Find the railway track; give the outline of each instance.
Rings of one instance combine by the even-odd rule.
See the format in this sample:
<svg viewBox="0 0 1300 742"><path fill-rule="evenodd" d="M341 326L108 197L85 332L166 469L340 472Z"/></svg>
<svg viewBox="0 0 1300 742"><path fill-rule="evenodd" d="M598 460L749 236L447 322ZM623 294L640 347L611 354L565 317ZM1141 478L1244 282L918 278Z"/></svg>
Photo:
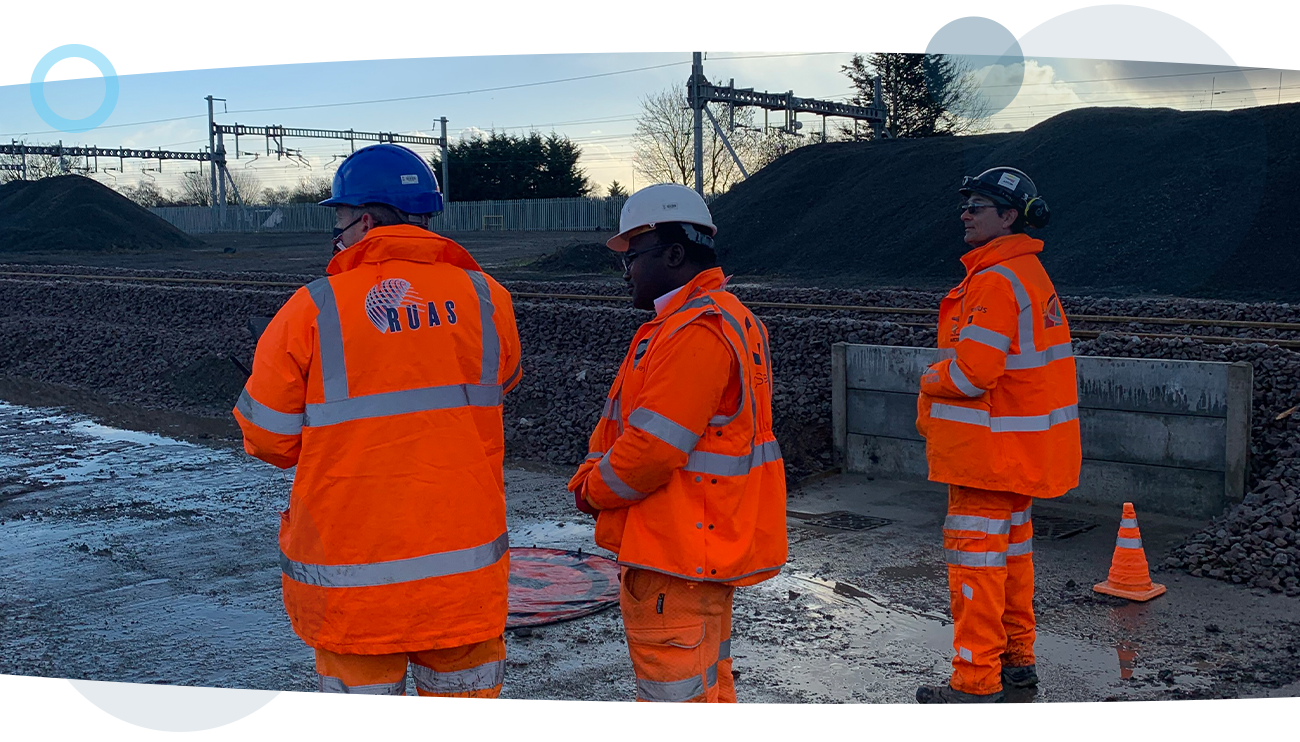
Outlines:
<svg viewBox="0 0 1300 742"><path fill-rule="evenodd" d="M50 280L75 280L266 288L299 288L302 284L297 282L238 279L58 273L0 271L0 278L37 281ZM1134 325L1218 328L1228 330L1265 330L1300 333L1300 323L1192 318L1070 314L1072 324ZM938 309L921 308L745 301L752 308L792 311L827 312L848 312L897 317L936 317ZM1123 334L1142 338L1163 339L1188 339L1212 344L1263 343L1290 349L1300 349L1300 340L1230 335L1209 335L1128 331ZM521 299L619 303L626 304L630 299L625 296L512 292L512 296ZM1094 339L1105 331L1072 328L1072 336L1082 339ZM895 321L899 325L933 329L935 322Z"/></svg>

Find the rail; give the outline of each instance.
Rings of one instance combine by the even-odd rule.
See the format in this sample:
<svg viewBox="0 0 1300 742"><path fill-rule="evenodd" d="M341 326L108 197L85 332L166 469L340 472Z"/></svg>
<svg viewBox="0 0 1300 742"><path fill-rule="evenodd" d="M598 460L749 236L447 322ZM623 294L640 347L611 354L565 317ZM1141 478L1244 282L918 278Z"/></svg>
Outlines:
<svg viewBox="0 0 1300 742"><path fill-rule="evenodd" d="M88 274L0 271L0 277L23 279L47 279L117 281L179 284L241 286L265 288L298 288L303 284L295 282L236 279ZM1072 323L1119 324L1129 325L1137 324L1235 329L1260 329L1300 333L1300 323L1190 318L1090 315L1070 315ZM887 307L854 305L786 303L757 301L745 301L749 307L795 311L854 312L900 316L937 316L938 310L925 308ZM1125 332L1125 335L1154 339L1188 339L1212 344L1263 343L1290 349L1300 349L1300 340L1196 334ZM515 298L540 300L613 302L626 303L631 300L627 296L520 292L511 292ZM1104 331L1072 328L1072 336L1082 339L1095 339ZM909 327L934 328L933 322L904 322L895 323Z"/></svg>

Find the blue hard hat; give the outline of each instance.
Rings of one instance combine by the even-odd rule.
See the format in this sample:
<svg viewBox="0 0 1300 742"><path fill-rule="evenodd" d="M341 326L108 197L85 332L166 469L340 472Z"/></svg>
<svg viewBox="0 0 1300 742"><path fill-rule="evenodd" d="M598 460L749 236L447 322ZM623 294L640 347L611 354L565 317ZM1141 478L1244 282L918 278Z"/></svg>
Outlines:
<svg viewBox="0 0 1300 742"><path fill-rule="evenodd" d="M344 205L358 207L368 204L384 204L409 214L430 214L442 211L443 201L437 180L426 161L413 151L395 144L383 143L362 148L351 155L338 167L333 177L331 197L319 203L325 206L337 206Z"/></svg>

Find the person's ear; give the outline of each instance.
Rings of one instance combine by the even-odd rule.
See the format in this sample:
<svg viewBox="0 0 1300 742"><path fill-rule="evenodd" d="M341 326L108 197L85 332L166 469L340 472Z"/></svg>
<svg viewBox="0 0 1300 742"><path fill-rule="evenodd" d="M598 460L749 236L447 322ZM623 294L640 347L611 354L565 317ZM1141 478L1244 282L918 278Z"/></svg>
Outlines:
<svg viewBox="0 0 1300 742"><path fill-rule="evenodd" d="M674 243L665 250L665 260L666 264L669 268L676 269L682 267L686 261L685 247L678 243Z"/></svg>

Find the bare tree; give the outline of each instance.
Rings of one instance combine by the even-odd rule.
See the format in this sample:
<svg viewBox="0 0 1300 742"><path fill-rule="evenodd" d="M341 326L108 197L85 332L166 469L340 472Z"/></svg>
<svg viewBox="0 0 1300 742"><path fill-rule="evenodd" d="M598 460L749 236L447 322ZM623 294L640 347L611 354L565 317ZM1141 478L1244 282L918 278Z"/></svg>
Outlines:
<svg viewBox="0 0 1300 742"><path fill-rule="evenodd" d="M210 177L205 170L187 171L182 175L178 205L212 206L215 200L211 187ZM229 170L229 175L242 200L246 203L253 201L260 190L260 182L254 174L245 170ZM235 192L228 182L226 190L226 203L229 205L237 203Z"/></svg>
<svg viewBox="0 0 1300 742"><path fill-rule="evenodd" d="M284 186L263 189L260 194L245 196L247 200L267 205L294 204L315 204L331 196L332 190L332 182L330 178L318 176L308 176L300 179L297 185L292 187ZM241 194L245 191L241 185Z"/></svg>
<svg viewBox="0 0 1300 742"><path fill-rule="evenodd" d="M177 198L174 191L163 192L152 180L143 180L133 186L122 186L117 189L122 195L143 207L148 208L176 205Z"/></svg>
<svg viewBox="0 0 1300 742"><path fill-rule="evenodd" d="M632 141L635 154L635 169L651 182L669 182L694 186L693 111L689 108L682 89L670 88L642 99L642 109ZM721 138L706 117L703 140L703 186L706 194L723 193L743 177ZM748 109L738 109L735 116L737 135L728 137L748 170L754 160L756 138L746 133L751 127L753 112Z"/></svg>
<svg viewBox="0 0 1300 742"><path fill-rule="evenodd" d="M24 157L20 155L0 155L0 184L24 178L25 168L25 180L35 180L69 174L85 169L82 157L42 155L26 155L24 168Z"/></svg>

